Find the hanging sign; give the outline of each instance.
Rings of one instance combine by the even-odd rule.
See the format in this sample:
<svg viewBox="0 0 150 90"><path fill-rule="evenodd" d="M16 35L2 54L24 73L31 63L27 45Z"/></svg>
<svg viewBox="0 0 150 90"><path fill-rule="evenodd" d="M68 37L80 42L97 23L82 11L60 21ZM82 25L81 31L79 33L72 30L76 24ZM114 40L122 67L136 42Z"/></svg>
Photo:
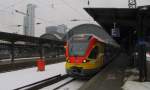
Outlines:
<svg viewBox="0 0 150 90"><path fill-rule="evenodd" d="M114 37L120 37L120 32L119 28L112 28L111 31L111 35Z"/></svg>

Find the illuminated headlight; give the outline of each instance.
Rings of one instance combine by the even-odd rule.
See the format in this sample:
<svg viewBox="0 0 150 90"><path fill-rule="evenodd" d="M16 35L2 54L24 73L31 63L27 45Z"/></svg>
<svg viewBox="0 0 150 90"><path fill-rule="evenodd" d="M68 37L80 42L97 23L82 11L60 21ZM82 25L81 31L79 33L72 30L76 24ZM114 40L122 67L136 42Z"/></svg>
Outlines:
<svg viewBox="0 0 150 90"><path fill-rule="evenodd" d="M70 63L70 60L68 58L67 62Z"/></svg>
<svg viewBox="0 0 150 90"><path fill-rule="evenodd" d="M70 63L70 61L68 57L66 58L66 62Z"/></svg>
<svg viewBox="0 0 150 90"><path fill-rule="evenodd" d="M83 63L86 63L88 61L84 60L83 59Z"/></svg>

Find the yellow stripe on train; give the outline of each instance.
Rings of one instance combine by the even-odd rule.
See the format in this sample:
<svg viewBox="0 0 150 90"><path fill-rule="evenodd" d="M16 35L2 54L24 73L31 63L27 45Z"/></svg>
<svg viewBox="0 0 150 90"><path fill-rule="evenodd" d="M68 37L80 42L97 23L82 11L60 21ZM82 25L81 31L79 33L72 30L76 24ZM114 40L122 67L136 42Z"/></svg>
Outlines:
<svg viewBox="0 0 150 90"><path fill-rule="evenodd" d="M101 65L97 64L87 63L83 63L79 64L71 63L66 62L66 69L70 69L70 68L75 66L76 67L82 67L82 69L94 69L99 67Z"/></svg>

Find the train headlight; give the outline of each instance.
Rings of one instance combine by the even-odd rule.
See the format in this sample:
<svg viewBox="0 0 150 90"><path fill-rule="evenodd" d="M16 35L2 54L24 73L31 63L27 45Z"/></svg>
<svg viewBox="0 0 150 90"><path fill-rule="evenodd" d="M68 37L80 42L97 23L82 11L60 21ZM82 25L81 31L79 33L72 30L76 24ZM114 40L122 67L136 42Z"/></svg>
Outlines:
<svg viewBox="0 0 150 90"><path fill-rule="evenodd" d="M84 60L83 59L83 63L86 63L88 61Z"/></svg>
<svg viewBox="0 0 150 90"><path fill-rule="evenodd" d="M66 58L66 62L69 62L69 58L67 56Z"/></svg>
<svg viewBox="0 0 150 90"><path fill-rule="evenodd" d="M70 63L70 60L67 60L68 63Z"/></svg>
<svg viewBox="0 0 150 90"><path fill-rule="evenodd" d="M66 62L70 63L70 62L69 58L66 58Z"/></svg>

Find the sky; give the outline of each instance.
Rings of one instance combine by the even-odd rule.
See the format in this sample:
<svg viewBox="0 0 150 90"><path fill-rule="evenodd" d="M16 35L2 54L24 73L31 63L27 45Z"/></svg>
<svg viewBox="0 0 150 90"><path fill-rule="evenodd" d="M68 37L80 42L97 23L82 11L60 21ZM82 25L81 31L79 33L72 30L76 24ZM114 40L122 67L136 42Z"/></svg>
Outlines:
<svg viewBox="0 0 150 90"><path fill-rule="evenodd" d="M45 28L46 26L59 25L64 24L68 26L68 28L71 28L76 25L84 23L95 23L91 17L85 12L83 8L88 7L103 7L108 8L106 7L123 8L127 8L128 6L128 0L90 0L90 5L88 6L87 4L88 0L0 0L0 31L14 33L23 34L23 26L17 27L17 25L23 25L23 19L24 15L20 14L15 12L15 10L18 10L26 13L26 5L30 3L34 4L36 5L35 14L35 23L39 22L42 24L36 25L35 26L35 36L39 37L41 35L45 33ZM150 0L137 0L137 4L138 6L145 5L150 5ZM79 19L80 21L73 22L72 19Z"/></svg>

